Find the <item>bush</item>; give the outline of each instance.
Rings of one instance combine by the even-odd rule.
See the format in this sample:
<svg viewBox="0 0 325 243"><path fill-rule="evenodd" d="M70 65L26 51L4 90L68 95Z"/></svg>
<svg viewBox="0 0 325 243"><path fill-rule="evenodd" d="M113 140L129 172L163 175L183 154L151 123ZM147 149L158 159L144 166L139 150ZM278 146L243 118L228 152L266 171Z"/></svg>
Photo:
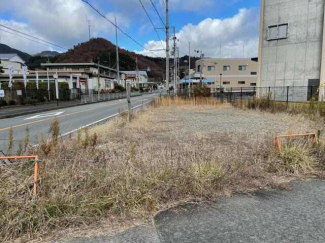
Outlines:
<svg viewBox="0 0 325 243"><path fill-rule="evenodd" d="M115 83L114 87L115 85L115 91L120 92L125 92L126 90L123 86L116 83Z"/></svg>
<svg viewBox="0 0 325 243"><path fill-rule="evenodd" d="M193 93L194 97L210 97L211 95L211 93L210 88L209 88L204 85L203 87L201 86L194 86L193 89Z"/></svg>
<svg viewBox="0 0 325 243"><path fill-rule="evenodd" d="M8 104L5 100L1 99L0 102L0 107L3 106L7 106Z"/></svg>
<svg viewBox="0 0 325 243"><path fill-rule="evenodd" d="M310 151L306 146L301 146L288 144L283 147L283 151L280 155L281 160L282 160L285 171L296 174L312 172L315 165L315 160L313 156L311 156Z"/></svg>
<svg viewBox="0 0 325 243"><path fill-rule="evenodd" d="M16 105L17 104L15 100L10 100L8 104L11 105Z"/></svg>

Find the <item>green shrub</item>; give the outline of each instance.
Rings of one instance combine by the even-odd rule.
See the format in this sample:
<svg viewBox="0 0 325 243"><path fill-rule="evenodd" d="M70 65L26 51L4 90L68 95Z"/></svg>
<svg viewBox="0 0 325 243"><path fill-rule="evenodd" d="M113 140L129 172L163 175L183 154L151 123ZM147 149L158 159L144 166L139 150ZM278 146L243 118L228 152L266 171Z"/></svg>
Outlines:
<svg viewBox="0 0 325 243"><path fill-rule="evenodd" d="M203 87L198 85L193 87L193 93L194 97L210 97L211 95L211 93L210 88L209 88L204 85Z"/></svg>
<svg viewBox="0 0 325 243"><path fill-rule="evenodd" d="M10 100L9 103L9 105L16 105L17 104L15 100Z"/></svg>
<svg viewBox="0 0 325 243"><path fill-rule="evenodd" d="M315 160L313 156L311 155L310 150L307 146L300 146L292 144L288 144L283 146L283 150L281 154L280 153L280 158L283 164L285 171L296 174L312 172L314 169L315 164Z"/></svg>
<svg viewBox="0 0 325 243"><path fill-rule="evenodd" d="M1 99L0 102L0 107L3 106L7 106L8 104L5 100Z"/></svg>

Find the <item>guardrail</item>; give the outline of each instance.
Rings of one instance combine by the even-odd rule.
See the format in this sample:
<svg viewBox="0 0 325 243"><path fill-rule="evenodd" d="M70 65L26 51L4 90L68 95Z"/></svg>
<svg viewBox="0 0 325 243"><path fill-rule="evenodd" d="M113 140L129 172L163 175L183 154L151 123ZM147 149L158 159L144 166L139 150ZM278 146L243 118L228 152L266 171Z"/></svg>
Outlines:
<svg viewBox="0 0 325 243"><path fill-rule="evenodd" d="M123 99L127 97L126 93L100 93L96 94L90 93L89 94L83 95L81 95L81 103L83 104L88 103L92 103L97 102L114 100L119 99ZM139 96L143 95L139 92L131 92L131 97Z"/></svg>

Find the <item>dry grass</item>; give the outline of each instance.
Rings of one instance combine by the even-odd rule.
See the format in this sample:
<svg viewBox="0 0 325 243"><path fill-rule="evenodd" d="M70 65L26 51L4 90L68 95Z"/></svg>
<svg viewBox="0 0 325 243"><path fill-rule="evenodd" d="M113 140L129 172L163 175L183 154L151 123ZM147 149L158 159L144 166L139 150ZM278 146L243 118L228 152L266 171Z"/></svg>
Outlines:
<svg viewBox="0 0 325 243"><path fill-rule="evenodd" d="M133 122L128 124L124 116L90 130L81 131L73 138L45 144L43 153L41 148L30 152L43 154L41 168L40 190L37 198L32 199L31 194L33 164L27 161L23 163L0 168L0 241L9 241L22 236L34 237L38 233L45 233L55 230L94 224L102 219L112 217L125 218L142 217L162 209L171 204L181 201L210 199L232 192L277 187L283 182L279 177L309 173L320 168L322 163L320 157L325 155L325 145L321 143L313 148L288 146L280 156L273 147L273 133L278 131L278 126L295 132L294 128L315 130L316 124L299 117L293 118L287 115L275 115L244 111L222 105L210 99L196 99L196 101L178 98L157 99L153 107L135 116ZM220 124L224 124L231 128L236 118L242 126L239 130L220 130ZM259 129L269 129L267 133L259 134L250 130L258 125L250 125L254 121L260 125ZM265 125L262 119L274 119L274 126ZM59 128L56 120L52 135L55 140ZM253 118L245 120L248 115ZM289 121L295 122L289 126ZM229 112L231 119L226 116Z"/></svg>
<svg viewBox="0 0 325 243"><path fill-rule="evenodd" d="M302 103L288 102L290 103L275 101L269 96L260 98L255 98L252 100L236 100L234 104L235 107L246 108L255 110L255 109L264 111L268 111L273 113L280 112L285 112L291 114L303 114L314 120L325 116L325 102L315 102L315 100L312 100L308 103Z"/></svg>

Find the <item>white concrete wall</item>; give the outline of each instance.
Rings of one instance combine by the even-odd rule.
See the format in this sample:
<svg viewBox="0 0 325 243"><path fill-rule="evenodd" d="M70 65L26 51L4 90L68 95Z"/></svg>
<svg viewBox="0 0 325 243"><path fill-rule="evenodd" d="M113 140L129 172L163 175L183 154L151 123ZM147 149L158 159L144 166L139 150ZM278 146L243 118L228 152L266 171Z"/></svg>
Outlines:
<svg viewBox="0 0 325 243"><path fill-rule="evenodd" d="M259 83L261 87L300 86L308 86L308 79L320 79L321 59L322 50L323 32L324 4L325 0L264 0L263 22L261 48L260 58L261 66L261 73ZM268 26L282 24L289 24L288 35L287 39L267 41L267 34ZM307 97L307 90L305 95Z"/></svg>
<svg viewBox="0 0 325 243"><path fill-rule="evenodd" d="M0 66L2 66L4 71L4 74L8 74L9 73L8 71L8 67L11 66L14 68L14 74L22 74L22 65L21 63L13 62L9 61L1 60Z"/></svg>

